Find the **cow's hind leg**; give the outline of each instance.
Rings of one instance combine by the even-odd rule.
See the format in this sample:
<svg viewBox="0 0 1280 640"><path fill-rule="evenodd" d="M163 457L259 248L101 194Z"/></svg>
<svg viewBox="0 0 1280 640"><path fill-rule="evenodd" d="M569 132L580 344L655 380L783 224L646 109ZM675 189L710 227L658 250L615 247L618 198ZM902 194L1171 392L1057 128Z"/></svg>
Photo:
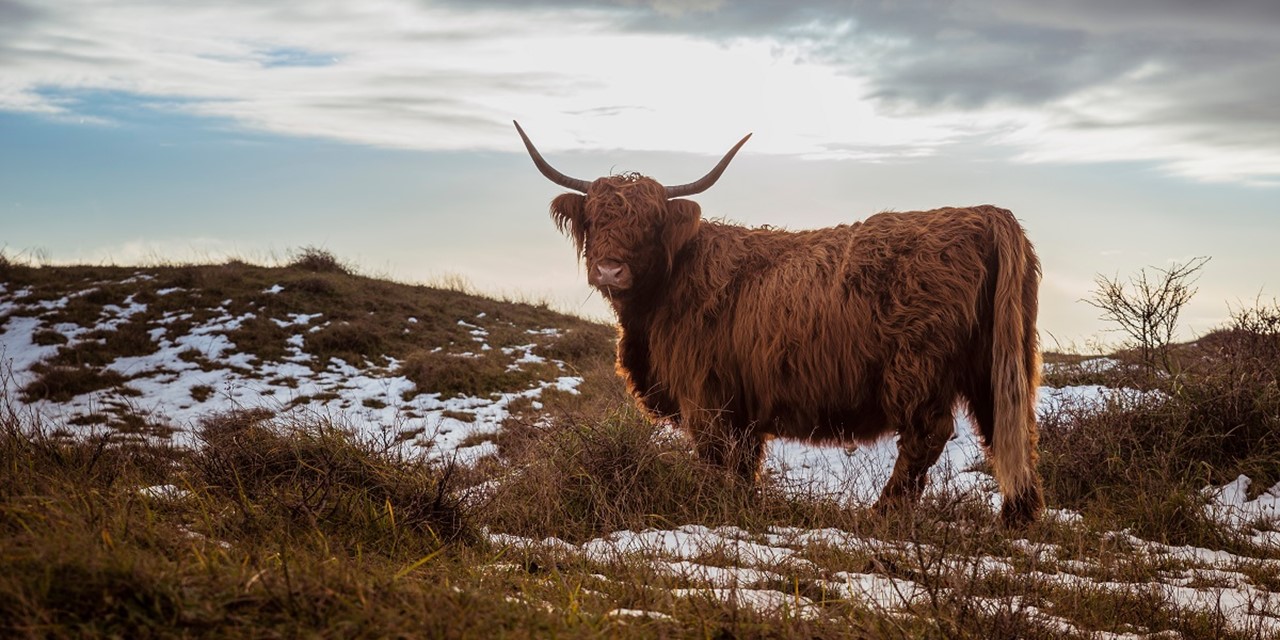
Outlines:
<svg viewBox="0 0 1280 640"><path fill-rule="evenodd" d="M1001 521L1006 527L1019 529L1034 521L1044 507L1043 495L1040 481L1033 468L1028 473L1030 479L1019 484L1020 490L1007 491L1002 488L1003 502L1001 510ZM989 381L979 377L964 394L970 409L970 415L987 451L990 452L994 443L994 400Z"/></svg>
<svg viewBox="0 0 1280 640"><path fill-rule="evenodd" d="M875 506L876 510L883 513L899 506L915 504L920 497L927 483L928 471L937 461L954 430L953 418L949 412L936 412L928 418L915 423L899 432L898 457L891 476Z"/></svg>

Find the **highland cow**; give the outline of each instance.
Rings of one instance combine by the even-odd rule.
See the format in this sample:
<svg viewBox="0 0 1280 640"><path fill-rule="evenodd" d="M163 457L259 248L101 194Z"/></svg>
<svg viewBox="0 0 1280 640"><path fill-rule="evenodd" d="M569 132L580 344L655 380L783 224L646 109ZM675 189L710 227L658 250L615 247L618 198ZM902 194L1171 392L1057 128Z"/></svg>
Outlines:
<svg viewBox="0 0 1280 640"><path fill-rule="evenodd" d="M673 420L689 433L699 458L734 471L749 483L758 477L766 441L774 436L818 443L869 442L896 431L900 456L876 506L879 511L916 502L954 427L953 406L963 401L990 457L1003 499L1001 518L1010 527L1034 521L1044 506L1037 471L1035 400L1039 371L1036 325L1039 263L1021 226L1009 211L988 205L917 212L883 212L846 225L808 231L750 228L702 219L699 204L681 197L703 192L715 183L749 135L732 148L711 172L696 182L669 188L638 174L613 175L589 182L567 176L548 165L517 123L516 127L538 169L553 182L575 192L556 196L549 209L557 227L571 237L588 270L588 281L607 298L618 318L617 370L640 405L654 418Z"/></svg>

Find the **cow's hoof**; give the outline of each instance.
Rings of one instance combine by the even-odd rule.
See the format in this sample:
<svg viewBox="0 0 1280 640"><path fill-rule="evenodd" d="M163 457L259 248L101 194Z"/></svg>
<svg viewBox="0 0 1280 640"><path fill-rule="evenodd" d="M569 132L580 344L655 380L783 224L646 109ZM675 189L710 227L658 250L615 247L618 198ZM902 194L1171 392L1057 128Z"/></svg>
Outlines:
<svg viewBox="0 0 1280 640"><path fill-rule="evenodd" d="M1037 520L1044 507L1043 499L1038 487L1034 489L1012 497L1006 498L1001 509L1001 521L1005 528L1012 530L1022 530Z"/></svg>

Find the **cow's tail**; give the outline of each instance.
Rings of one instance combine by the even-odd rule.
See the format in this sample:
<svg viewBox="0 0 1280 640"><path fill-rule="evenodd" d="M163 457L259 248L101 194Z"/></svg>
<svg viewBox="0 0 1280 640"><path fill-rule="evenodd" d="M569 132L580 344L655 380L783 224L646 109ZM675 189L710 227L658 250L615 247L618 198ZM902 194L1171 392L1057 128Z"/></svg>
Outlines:
<svg viewBox="0 0 1280 640"><path fill-rule="evenodd" d="M1040 268L1035 254L1020 225L1010 212L1001 210L993 217L998 269L995 279L991 369L994 412L993 440L990 444L995 473L1003 498L1001 517L1006 526L1022 526L1036 519L1044 507L1040 479L1036 468L1038 435L1035 411L1040 367L1036 328Z"/></svg>

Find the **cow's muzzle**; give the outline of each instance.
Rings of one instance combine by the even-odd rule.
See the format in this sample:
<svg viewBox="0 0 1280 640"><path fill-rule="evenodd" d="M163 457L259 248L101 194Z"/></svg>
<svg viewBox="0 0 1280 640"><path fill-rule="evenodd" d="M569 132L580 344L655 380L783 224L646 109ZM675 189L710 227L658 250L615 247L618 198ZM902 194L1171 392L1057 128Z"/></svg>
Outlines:
<svg viewBox="0 0 1280 640"><path fill-rule="evenodd" d="M598 288L613 291L621 291L629 289L632 285L632 274L630 268L625 264L611 260L601 260L593 265L589 270L588 278L589 284Z"/></svg>

